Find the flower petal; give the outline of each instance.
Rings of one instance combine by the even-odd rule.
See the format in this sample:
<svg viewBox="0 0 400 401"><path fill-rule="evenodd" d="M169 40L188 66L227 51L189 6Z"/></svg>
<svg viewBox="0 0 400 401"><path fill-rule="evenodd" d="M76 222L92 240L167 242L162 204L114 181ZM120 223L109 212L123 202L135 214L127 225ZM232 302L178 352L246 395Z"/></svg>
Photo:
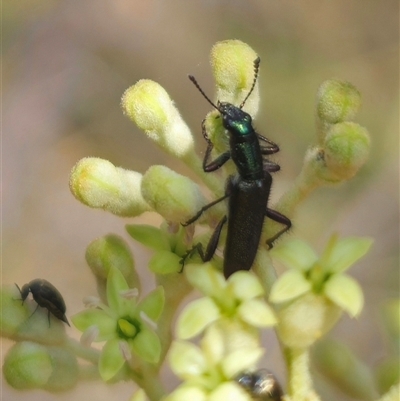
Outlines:
<svg viewBox="0 0 400 401"><path fill-rule="evenodd" d="M282 275L278 279L274 284L272 288L269 300L274 303L278 303L282 302L289 301L311 290L311 283L307 281L302 272L298 270L289 270Z"/></svg>
<svg viewBox="0 0 400 401"><path fill-rule="evenodd" d="M264 349L260 347L243 347L233 352L230 353L222 360L221 365L223 371L226 377L230 378L236 376L239 372L247 370L254 368L254 367L261 358L264 353Z"/></svg>
<svg viewBox="0 0 400 401"><path fill-rule="evenodd" d="M285 241L285 243L274 248L270 252L272 257L277 259L281 262L287 267L292 269L296 269L302 271L308 270L318 259L312 248L308 246L305 242L299 240L293 239L294 240Z"/></svg>
<svg viewBox="0 0 400 401"><path fill-rule="evenodd" d="M176 326L177 337L181 339L187 339L195 336L205 329L208 325L219 318L220 314L219 308L215 304L210 298L206 297L190 302L181 313Z"/></svg>
<svg viewBox="0 0 400 401"><path fill-rule="evenodd" d="M99 333L95 341L102 341L110 339L116 336L116 320L112 317L111 317L102 310L96 309L88 309L80 312L71 317L71 320L76 327L81 331L84 332L92 326L97 326Z"/></svg>
<svg viewBox="0 0 400 401"><path fill-rule="evenodd" d="M110 267L110 268L107 280L107 298L109 306L112 310L125 313L125 310L129 311L132 307L132 300L129 300L121 296L121 292L125 291L129 289L128 285L125 279L120 271L114 267Z"/></svg>
<svg viewBox="0 0 400 401"><path fill-rule="evenodd" d="M236 383L232 382L225 382L216 388L208 397L208 401L225 401L229 400L242 401L252 401L252 398L241 388Z"/></svg>
<svg viewBox="0 0 400 401"><path fill-rule="evenodd" d="M206 367L206 361L200 349L193 344L188 342L182 341L175 341L172 345L169 354L169 359L171 368L176 375L183 379L187 379L196 376L201 375L205 371Z"/></svg>
<svg viewBox="0 0 400 401"><path fill-rule="evenodd" d="M147 225L133 224L129 224L125 226L125 227L130 236L145 246L149 248L153 249L157 251L162 250L170 250L170 245L168 235L163 231L153 226Z"/></svg>
<svg viewBox="0 0 400 401"><path fill-rule="evenodd" d="M223 356L226 349L226 339L223 332L217 328L217 325L211 325L207 330L204 336L201 341L201 345L203 354L207 360L208 365L214 366L220 362Z"/></svg>
<svg viewBox="0 0 400 401"><path fill-rule="evenodd" d="M129 340L129 344L133 352L134 352L142 359L147 362L152 363L157 363L159 360L161 352L161 345L160 340L156 334L152 330L148 329L143 325L141 330L139 334L133 339Z"/></svg>
<svg viewBox="0 0 400 401"><path fill-rule="evenodd" d="M272 310L263 300L251 299L241 304L238 309L238 313L243 321L253 326L258 327L263 327L272 326L276 324L276 319Z"/></svg>
<svg viewBox="0 0 400 401"><path fill-rule="evenodd" d="M188 280L192 285L198 289L204 294L210 296L220 296L222 291L226 288L227 285L224 276L214 268L211 263L207 263L203 264L188 264L185 268L185 272Z"/></svg>
<svg viewBox="0 0 400 401"><path fill-rule="evenodd" d="M244 300L254 298L263 295L264 291L257 277L253 274L249 272L245 271L238 271L228 278L228 282L230 287L232 287L235 297L240 300Z"/></svg>
<svg viewBox="0 0 400 401"><path fill-rule="evenodd" d="M108 381L117 374L122 367L124 365L125 361L121 352L118 339L113 339L108 341L104 346L101 352L99 362L99 372L103 380Z"/></svg>
<svg viewBox="0 0 400 401"><path fill-rule="evenodd" d="M164 289L161 285L147 295L138 305L138 310L145 313L147 317L154 321L158 320L164 308L165 298Z"/></svg>
<svg viewBox="0 0 400 401"><path fill-rule="evenodd" d="M170 251L161 250L154 253L149 262L149 268L153 273L158 274L164 275L178 272L182 270L182 266L180 262L182 258L176 254Z"/></svg>
<svg viewBox="0 0 400 401"><path fill-rule="evenodd" d="M347 275L343 274L339 274L331 277L326 283L324 287L324 292L327 297L336 304L346 311L353 317L357 316L362 310L364 300L362 290L359 284L354 279Z"/></svg>
<svg viewBox="0 0 400 401"><path fill-rule="evenodd" d="M339 240L334 247L326 263L329 265L329 271L333 272L338 273L345 271L368 252L373 243L373 239L369 238L350 237L346 237Z"/></svg>

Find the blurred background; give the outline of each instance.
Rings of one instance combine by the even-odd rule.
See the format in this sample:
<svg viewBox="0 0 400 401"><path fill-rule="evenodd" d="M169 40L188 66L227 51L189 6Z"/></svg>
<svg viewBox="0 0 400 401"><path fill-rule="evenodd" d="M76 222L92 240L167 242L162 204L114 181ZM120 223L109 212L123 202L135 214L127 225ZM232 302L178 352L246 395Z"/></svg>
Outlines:
<svg viewBox="0 0 400 401"><path fill-rule="evenodd" d="M337 187L320 189L303 203L293 221L292 235L306 240L320 252L330 234L370 236L376 239L372 251L349 272L362 284L366 301L364 311L356 321L345 316L329 336L345 343L368 366L375 367L391 351L381 318L383 304L398 296L399 206L399 119L398 106L399 72L398 1L348 1L194 0L110 0L21 0L3 2L2 105L3 176L2 181L2 284L21 284L36 278L46 278L58 288L65 298L68 317L82 309L82 297L95 293L95 285L84 259L85 248L94 238L113 232L126 237L124 225L130 222L159 224L159 217L149 213L135 219L122 219L102 211L89 209L74 199L68 188L69 171L81 157L94 156L108 159L115 165L144 173L151 164L163 164L183 174L190 174L182 164L166 155L147 139L120 111L120 99L123 91L142 77L158 81L167 90L195 135L199 154L206 150L199 124L210 108L186 77L189 73L195 75L205 91L212 96L213 84L208 54L215 41L238 38L249 44L261 57L260 91L262 102L255 124L259 132L279 144L281 151L275 159L281 166L281 172L275 176L272 203L288 188L299 172L306 149L315 142L314 104L316 91L324 79L335 78L351 81L362 93L363 106L356 121L367 128L371 134L372 149L369 161L354 179ZM130 383L113 385L82 383L69 393L56 395L38 391L21 393L9 388L2 377L3 400L80 400L86 394L99 401L113 399L128 400L134 389ZM264 339L269 344L263 364L285 382L285 374L280 352L271 332ZM325 381L316 369L315 376L320 394L327 400L351 400ZM151 253L130 240L139 272L143 272ZM3 354L12 342L2 339ZM68 330L78 339L79 333L72 328ZM167 385L170 390L175 383L172 379Z"/></svg>

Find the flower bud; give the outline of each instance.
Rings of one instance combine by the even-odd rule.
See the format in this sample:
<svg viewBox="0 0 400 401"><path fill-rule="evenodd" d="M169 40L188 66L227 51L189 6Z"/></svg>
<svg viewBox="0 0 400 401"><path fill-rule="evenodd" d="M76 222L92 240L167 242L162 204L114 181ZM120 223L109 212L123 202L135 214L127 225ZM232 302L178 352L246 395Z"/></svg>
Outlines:
<svg viewBox="0 0 400 401"><path fill-rule="evenodd" d="M367 130L356 123L350 122L344 122L333 125L327 135L324 142L325 158L326 165L333 180L347 180L353 177L364 164L368 157L370 149L370 139Z"/></svg>
<svg viewBox="0 0 400 401"><path fill-rule="evenodd" d="M114 234L110 234L92 241L87 247L85 256L87 262L93 273L96 277L98 286L98 290L104 302L105 298L106 281L111 265L119 270L120 270L127 282L130 288L140 288L140 282L136 271L134 267L134 261L133 256L126 242L120 237Z"/></svg>
<svg viewBox="0 0 400 401"><path fill-rule="evenodd" d="M254 70L254 62L258 56L254 50L246 44L238 40L227 40L219 42L213 46L211 53L211 62L217 86L217 92L216 96L218 100L238 105L243 101L248 94L254 82L255 73ZM257 83L251 96L246 102L244 109L253 116L257 113L259 100L258 86Z"/></svg>
<svg viewBox="0 0 400 401"><path fill-rule="evenodd" d="M164 166L157 165L149 168L143 177L141 189L143 197L150 206L168 221L182 222L193 216L206 202L197 184L196 184L188 178L179 174Z"/></svg>
<svg viewBox="0 0 400 401"><path fill-rule="evenodd" d="M98 158L84 158L77 163L71 171L70 180L70 190L75 197L84 204L93 208L100 208L111 212L116 215L127 217L132 217L137 216L150 209L149 205L143 200L140 190L142 175L136 172L131 171L116 167L109 161Z"/></svg>
<svg viewBox="0 0 400 401"><path fill-rule="evenodd" d="M75 356L62 347L47 347L31 342L21 342L13 346L6 355L4 365L4 375L8 383L13 387L17 389L29 389L38 388L50 391L65 391L74 387L78 378L78 366Z"/></svg>
<svg viewBox="0 0 400 401"><path fill-rule="evenodd" d="M144 79L139 81L134 85L126 90L122 97L121 104L124 112L140 129L144 130L147 136L156 143L168 153L179 158L183 158L194 151L194 142L190 130L182 119L178 111L174 105L167 92L157 83L153 81Z"/></svg>
<svg viewBox="0 0 400 401"><path fill-rule="evenodd" d="M319 118L327 123L334 124L340 122L352 120L359 110L361 103L361 97L359 92L355 86L348 82L332 79L324 82L320 87L317 94L317 113Z"/></svg>

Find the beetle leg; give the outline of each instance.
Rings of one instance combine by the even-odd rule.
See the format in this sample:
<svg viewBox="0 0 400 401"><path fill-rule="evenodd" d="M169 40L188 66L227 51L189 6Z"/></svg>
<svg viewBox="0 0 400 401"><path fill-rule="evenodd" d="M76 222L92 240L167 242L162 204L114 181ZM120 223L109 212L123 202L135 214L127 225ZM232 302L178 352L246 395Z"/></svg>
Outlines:
<svg viewBox="0 0 400 401"><path fill-rule="evenodd" d="M207 245L205 253L203 250L203 246L201 242L193 246L182 258L180 262L182 265L181 273L183 271L184 265L187 259L193 255L197 250L203 262L207 262L211 260L215 253L216 249L218 245L219 239L222 229L224 225L227 221L227 216L225 215L218 224L215 229Z"/></svg>
<svg viewBox="0 0 400 401"><path fill-rule="evenodd" d="M210 203L201 208L196 214L196 215L184 223L181 223L181 225L185 227L191 224L199 218L203 213L204 212L213 206L222 201L228 197L229 197L229 192L228 194L226 193L225 195Z"/></svg>
<svg viewBox="0 0 400 401"><path fill-rule="evenodd" d="M212 150L214 146L208 136L205 126L205 118L202 122L202 133L204 137L208 144L203 161L203 170L206 172L210 172L215 171L218 169L229 160L231 156L230 151L225 152L212 161L209 161Z"/></svg>
<svg viewBox="0 0 400 401"><path fill-rule="evenodd" d="M256 134L258 138L258 139L269 144L266 146L262 146L260 143L261 153L264 155L270 155L279 152L279 146L272 141L265 137L257 133Z"/></svg>
<svg viewBox="0 0 400 401"><path fill-rule="evenodd" d="M292 222L291 224L291 220L282 214L274 210L267 208L266 211L265 215L269 218L274 221L282 224L286 226L285 227L272 237L267 240L266 242L269 247L271 250L273 246L273 242L278 239L281 235L291 228Z"/></svg>
<svg viewBox="0 0 400 401"><path fill-rule="evenodd" d="M266 172L271 173L276 172L280 170L280 166L279 165L268 160L263 160L263 170Z"/></svg>

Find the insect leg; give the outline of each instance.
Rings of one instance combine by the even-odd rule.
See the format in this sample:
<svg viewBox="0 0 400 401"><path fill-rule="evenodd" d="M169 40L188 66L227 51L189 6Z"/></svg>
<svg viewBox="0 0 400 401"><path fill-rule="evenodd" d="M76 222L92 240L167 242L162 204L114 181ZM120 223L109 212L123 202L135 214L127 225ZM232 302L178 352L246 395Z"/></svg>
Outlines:
<svg viewBox="0 0 400 401"><path fill-rule="evenodd" d="M291 220L282 214L274 210L267 208L266 211L265 215L272 220L279 223L283 224L285 227L276 234L267 240L266 242L270 250L273 246L273 242L277 239L284 233L291 228L292 222L291 224Z"/></svg>

